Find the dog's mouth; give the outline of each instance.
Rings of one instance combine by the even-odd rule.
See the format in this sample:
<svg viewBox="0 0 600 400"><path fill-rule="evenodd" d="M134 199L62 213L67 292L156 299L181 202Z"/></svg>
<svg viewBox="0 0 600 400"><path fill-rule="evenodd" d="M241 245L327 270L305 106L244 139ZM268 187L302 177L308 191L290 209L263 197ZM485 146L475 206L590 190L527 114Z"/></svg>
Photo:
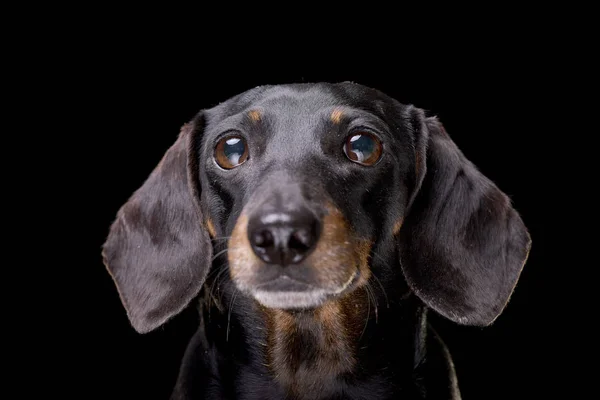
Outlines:
<svg viewBox="0 0 600 400"><path fill-rule="evenodd" d="M285 274L283 274L276 278L263 283L258 284L251 288L246 289L259 303L268 308L285 309L306 309L315 308L321 305L326 301L330 299L341 295L350 290L358 280L360 273L357 268L347 281L338 287L331 289L324 288L292 278Z"/></svg>

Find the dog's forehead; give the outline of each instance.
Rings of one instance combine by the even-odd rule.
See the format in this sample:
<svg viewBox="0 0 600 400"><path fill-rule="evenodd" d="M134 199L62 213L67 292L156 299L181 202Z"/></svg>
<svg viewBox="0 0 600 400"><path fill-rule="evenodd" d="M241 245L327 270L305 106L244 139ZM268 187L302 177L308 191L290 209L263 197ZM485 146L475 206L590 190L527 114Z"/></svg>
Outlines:
<svg viewBox="0 0 600 400"><path fill-rule="evenodd" d="M216 121L223 120L238 114L255 110L259 112L254 116L259 117L261 113L277 114L279 116L294 116L298 118L309 118L324 110L328 110L335 106L359 109L380 116L384 116L386 110L392 106L393 100L381 92L361 85L348 82L334 84L328 83L312 83L263 86L252 89L233 97L210 110L211 118Z"/></svg>

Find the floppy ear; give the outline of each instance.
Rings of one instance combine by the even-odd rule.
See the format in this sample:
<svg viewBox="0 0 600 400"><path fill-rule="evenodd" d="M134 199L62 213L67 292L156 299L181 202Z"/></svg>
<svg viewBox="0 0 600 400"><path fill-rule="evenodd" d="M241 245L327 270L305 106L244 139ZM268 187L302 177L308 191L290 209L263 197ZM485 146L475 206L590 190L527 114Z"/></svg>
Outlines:
<svg viewBox="0 0 600 400"><path fill-rule="evenodd" d="M200 192L197 159L197 137L203 128L200 122L184 126L177 140L145 182L119 210L103 248L104 262L116 285L131 323L138 332L145 333L156 328L181 311L201 289L210 266L212 248L207 231L203 228L204 222L198 201Z"/></svg>
<svg viewBox="0 0 600 400"><path fill-rule="evenodd" d="M458 323L483 326L492 323L505 307L515 286L530 249L530 237L519 215L513 208L508 197L493 183L482 174L464 156L447 134L442 125L436 118L423 118L416 145L417 157L418 191L411 202L409 210L399 234L401 259L403 272L411 288L427 305L446 317Z"/></svg>

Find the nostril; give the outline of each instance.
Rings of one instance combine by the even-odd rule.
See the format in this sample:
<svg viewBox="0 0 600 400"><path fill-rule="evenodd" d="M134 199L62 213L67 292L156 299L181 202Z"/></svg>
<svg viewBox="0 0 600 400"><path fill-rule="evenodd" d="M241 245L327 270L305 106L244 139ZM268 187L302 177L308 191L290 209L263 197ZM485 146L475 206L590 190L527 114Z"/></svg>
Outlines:
<svg viewBox="0 0 600 400"><path fill-rule="evenodd" d="M274 238L272 233L268 230L263 230L253 234L252 241L255 246L262 247L270 247L274 245Z"/></svg>
<svg viewBox="0 0 600 400"><path fill-rule="evenodd" d="M305 251L312 246L313 236L309 229L299 229L294 231L290 238L288 245L291 249L298 251Z"/></svg>

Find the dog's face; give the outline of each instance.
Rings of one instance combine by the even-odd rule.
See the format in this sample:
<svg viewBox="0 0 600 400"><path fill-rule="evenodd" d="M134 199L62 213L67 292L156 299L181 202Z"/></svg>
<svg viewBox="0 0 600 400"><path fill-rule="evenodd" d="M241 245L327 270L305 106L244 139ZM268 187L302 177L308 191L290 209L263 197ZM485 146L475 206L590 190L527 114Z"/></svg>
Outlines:
<svg viewBox="0 0 600 400"><path fill-rule="evenodd" d="M209 110L204 110L187 126L152 175L121 210L105 245L105 261L114 278L132 322L138 331L149 331L179 311L200 291L212 263L213 244L224 243L230 277L239 290L267 307L280 309L315 308L332 299L347 295L368 282L372 275L371 260L376 251L394 252L401 263L394 268L425 303L450 319L463 323L488 324L501 312L517 280L530 246L527 231L505 195L464 158L435 118L426 118L422 110L401 104L378 91L354 83L271 86L255 88Z"/></svg>
<svg viewBox="0 0 600 400"><path fill-rule="evenodd" d="M297 87L259 89L225 103L203 115L207 122L200 153L204 211L215 231L215 237L228 237L228 258L230 274L237 287L267 307L280 308L299 308L316 307L329 298L343 295L369 280L369 257L372 246L381 235L392 236L394 224L399 224L416 181L413 127L406 109L380 93L360 87L299 86Z"/></svg>

